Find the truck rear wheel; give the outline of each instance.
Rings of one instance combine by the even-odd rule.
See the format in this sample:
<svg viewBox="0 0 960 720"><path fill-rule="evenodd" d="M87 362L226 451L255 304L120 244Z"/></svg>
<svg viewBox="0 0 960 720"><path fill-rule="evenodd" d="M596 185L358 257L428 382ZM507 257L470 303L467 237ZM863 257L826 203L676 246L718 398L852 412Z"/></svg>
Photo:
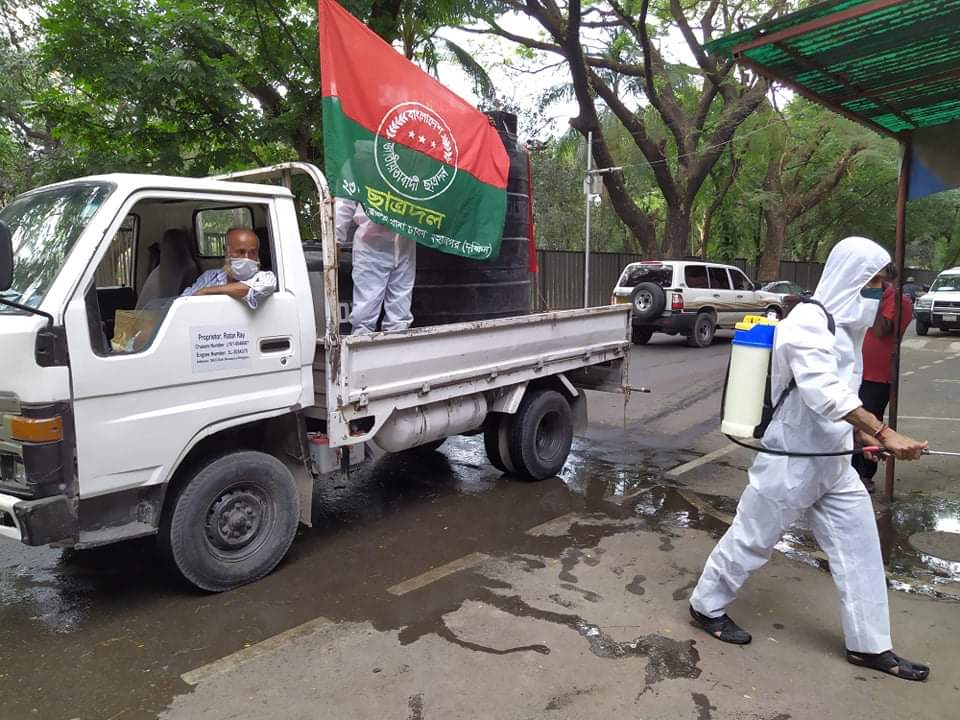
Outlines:
<svg viewBox="0 0 960 720"><path fill-rule="evenodd" d="M510 420L509 444L510 454L517 475L535 480L542 480L556 475L566 463L573 437L573 415L568 401L557 391L545 389L528 393L521 403L517 413Z"/></svg>
<svg viewBox="0 0 960 720"><path fill-rule="evenodd" d="M226 591L257 580L271 572L286 554L295 536L299 520L299 499L294 477L283 463L268 454L251 451L240 451L216 458L204 466L190 479L179 487L166 508L160 531L160 544L179 573L193 585L211 592Z"/></svg>
<svg viewBox="0 0 960 720"><path fill-rule="evenodd" d="M491 464L503 473L514 473L514 467L510 457L509 440L509 432L511 416L498 413L489 413L484 424L484 444L487 457Z"/></svg>

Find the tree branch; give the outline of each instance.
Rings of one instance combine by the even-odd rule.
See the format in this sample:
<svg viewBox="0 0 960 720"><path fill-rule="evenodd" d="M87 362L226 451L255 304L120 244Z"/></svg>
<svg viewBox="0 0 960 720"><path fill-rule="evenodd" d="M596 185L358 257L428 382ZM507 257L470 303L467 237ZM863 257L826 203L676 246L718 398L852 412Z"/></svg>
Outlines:
<svg viewBox="0 0 960 720"><path fill-rule="evenodd" d="M668 203L677 203L680 198L679 190L667 163L667 159L662 147L651 139L645 126L638 115L625 106L620 99L601 78L594 73L590 73L592 86L632 136L633 140L650 165L656 180Z"/></svg>
<svg viewBox="0 0 960 720"><path fill-rule="evenodd" d="M496 23L488 20L489 28L460 28L460 30L470 33L477 34L494 34L498 36L529 48L541 50L547 52L563 54L562 48L559 45L516 34L506 30Z"/></svg>
<svg viewBox="0 0 960 720"><path fill-rule="evenodd" d="M707 251L714 215L719 211L736 179L742 166L742 160L737 157L732 145L729 145L731 166L725 177L723 182L714 196L704 215L703 228L701 235L702 251L703 257L707 258Z"/></svg>
<svg viewBox="0 0 960 720"><path fill-rule="evenodd" d="M864 150L864 146L859 144L848 148L836 162L831 170L812 188L798 197L795 203L787 206L787 214L791 221L797 218L824 200L838 186L855 158Z"/></svg>
<svg viewBox="0 0 960 720"><path fill-rule="evenodd" d="M718 88L723 81L722 77L718 74L716 62L704 52L703 46L694 34L679 0L671 0L671 13L695 59L709 81ZM718 0L715 0L709 13L715 12Z"/></svg>
<svg viewBox="0 0 960 720"><path fill-rule="evenodd" d="M612 0L611 6L622 22L640 42L644 58L644 68L645 93L652 106L658 111L674 138L683 165L684 159L690 152L687 122L684 112L677 102L673 94L672 86L666 74L663 58L653 48L646 25L646 20L649 8L649 0L642 0L640 15L635 21L616 0ZM665 92L662 97L656 87L654 77L655 69L662 80Z"/></svg>
<svg viewBox="0 0 960 720"><path fill-rule="evenodd" d="M709 138L708 147L698 155L696 160L691 166L686 190L688 199L692 202L711 168L722 153L725 145L731 141L736 131L746 118L755 111L765 98L768 85L766 80L761 79L751 89L732 104L726 106L721 114L716 128Z"/></svg>

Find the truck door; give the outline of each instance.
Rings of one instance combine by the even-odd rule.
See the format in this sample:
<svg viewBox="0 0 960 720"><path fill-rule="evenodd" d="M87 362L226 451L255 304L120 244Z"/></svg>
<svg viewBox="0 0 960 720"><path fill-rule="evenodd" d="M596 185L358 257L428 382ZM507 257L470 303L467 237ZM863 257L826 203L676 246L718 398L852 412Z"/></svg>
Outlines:
<svg viewBox="0 0 960 720"><path fill-rule="evenodd" d="M297 299L285 276L274 198L172 192L139 193L130 198L107 237L115 238L101 246L68 305L65 320L72 378L80 496L85 498L123 491L136 492L166 482L191 445L216 428L287 411L312 390L309 372L301 373L300 331ZM180 297L183 287L192 283L203 270L223 267L223 238L230 226L247 226L259 235L261 266L277 275L277 291L251 309L246 302L225 296ZM109 301L122 293L121 306Z"/></svg>

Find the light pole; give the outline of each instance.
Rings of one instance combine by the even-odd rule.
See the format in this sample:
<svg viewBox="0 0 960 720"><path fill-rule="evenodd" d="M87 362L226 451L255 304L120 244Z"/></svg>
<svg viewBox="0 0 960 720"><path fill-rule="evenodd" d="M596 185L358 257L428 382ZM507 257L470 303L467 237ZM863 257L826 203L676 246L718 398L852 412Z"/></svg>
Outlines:
<svg viewBox="0 0 960 720"><path fill-rule="evenodd" d="M584 277L584 308L589 307L590 269L591 214L593 204L599 205L602 188L602 174L622 170L620 166L592 169L592 131L588 131L587 140L587 148L586 171L583 186L585 198L585 234Z"/></svg>
<svg viewBox="0 0 960 720"><path fill-rule="evenodd" d="M593 133L591 129L587 136L586 161L586 172L584 180L585 206L585 244L584 267L584 308L589 307L589 278L590 256L592 189L593 184L592 165L592 145Z"/></svg>

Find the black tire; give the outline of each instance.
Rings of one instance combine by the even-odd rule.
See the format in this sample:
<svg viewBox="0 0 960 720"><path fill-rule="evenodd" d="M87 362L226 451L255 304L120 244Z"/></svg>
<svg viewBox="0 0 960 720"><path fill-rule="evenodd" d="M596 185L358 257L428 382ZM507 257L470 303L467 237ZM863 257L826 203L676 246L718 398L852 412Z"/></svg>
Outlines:
<svg viewBox="0 0 960 720"><path fill-rule="evenodd" d="M299 521L299 497L294 477L284 464L268 454L251 451L240 451L212 459L176 490L166 507L159 534L160 545L178 572L188 581L199 588L212 592L227 591L262 578L273 570L286 554L295 536Z"/></svg>
<svg viewBox="0 0 960 720"><path fill-rule="evenodd" d="M692 347L704 348L711 345L715 334L715 325L711 316L707 313L702 313L697 316L691 332L687 339L687 344Z"/></svg>
<svg viewBox="0 0 960 720"><path fill-rule="evenodd" d="M641 328L633 327L631 337L633 344L640 345L644 345L649 342L653 334L653 330L648 328Z"/></svg>
<svg viewBox="0 0 960 720"><path fill-rule="evenodd" d="M563 468L569 454L573 436L573 418L570 406L566 399L557 391L545 389L528 393L522 401L517 413L510 420L509 445L511 458L515 467L515 474L526 479L541 480L554 476Z"/></svg>
<svg viewBox="0 0 960 720"><path fill-rule="evenodd" d="M917 318L916 323L916 332L918 336L927 336L930 326Z"/></svg>
<svg viewBox="0 0 960 720"><path fill-rule="evenodd" d="M781 307L774 305L767 307L765 313L772 313L777 317L775 318L779 320L783 319L784 315L784 311Z"/></svg>
<svg viewBox="0 0 960 720"><path fill-rule="evenodd" d="M508 435L510 416L499 413L489 413L484 424L484 444L487 457L491 464L503 473L514 473L514 468L509 451Z"/></svg>
<svg viewBox="0 0 960 720"><path fill-rule="evenodd" d="M655 283L645 282L637 285L632 292L631 299L633 318L637 320L650 320L660 316L664 311L666 303L666 296L663 289Z"/></svg>

